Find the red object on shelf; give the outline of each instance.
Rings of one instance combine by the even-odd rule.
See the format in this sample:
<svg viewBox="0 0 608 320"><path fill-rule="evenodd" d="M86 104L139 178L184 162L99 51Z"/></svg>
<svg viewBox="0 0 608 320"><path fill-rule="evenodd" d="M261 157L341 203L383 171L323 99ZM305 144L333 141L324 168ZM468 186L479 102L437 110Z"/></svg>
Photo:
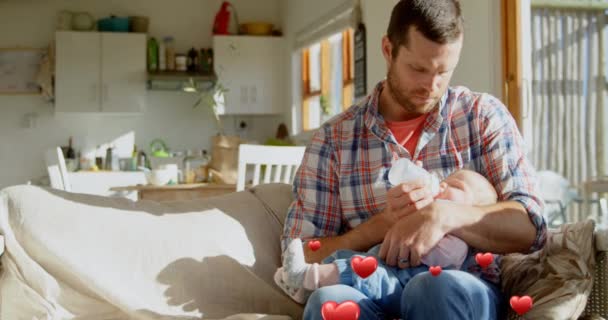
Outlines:
<svg viewBox="0 0 608 320"><path fill-rule="evenodd" d="M224 1L221 6L220 10L216 14L214 23L213 34L220 35L226 35L230 34L229 31L230 17L231 13L228 7L234 8L230 2Z"/></svg>

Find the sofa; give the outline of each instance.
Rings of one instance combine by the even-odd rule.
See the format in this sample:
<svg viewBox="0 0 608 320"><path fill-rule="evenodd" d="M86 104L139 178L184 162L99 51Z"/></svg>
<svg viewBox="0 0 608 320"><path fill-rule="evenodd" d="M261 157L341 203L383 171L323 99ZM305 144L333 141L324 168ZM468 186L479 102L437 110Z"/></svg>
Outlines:
<svg viewBox="0 0 608 320"><path fill-rule="evenodd" d="M227 319L241 320L258 319L269 320L300 319L303 308L283 294L273 281L273 274L280 265L280 238L287 209L292 200L291 186L283 184L266 184L244 191L202 200L159 203L70 193L33 186L14 186L0 191L0 244L4 241L1 259L0 294L0 319ZM607 236L598 233L594 240L596 255L594 286L585 314L607 315L606 279L608 274L606 267Z"/></svg>

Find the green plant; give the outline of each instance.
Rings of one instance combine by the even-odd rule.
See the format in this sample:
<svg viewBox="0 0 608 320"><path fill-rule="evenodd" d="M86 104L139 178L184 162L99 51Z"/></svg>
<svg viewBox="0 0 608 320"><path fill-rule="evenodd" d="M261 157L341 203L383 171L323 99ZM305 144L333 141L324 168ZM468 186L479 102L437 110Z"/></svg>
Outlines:
<svg viewBox="0 0 608 320"><path fill-rule="evenodd" d="M320 107L324 115L330 115L332 110L331 105L329 100L330 99L323 95L321 95L319 99L320 105Z"/></svg>
<svg viewBox="0 0 608 320"><path fill-rule="evenodd" d="M200 104L204 107L212 110L218 129L220 135L224 135L224 129L219 114L219 106L224 104L224 96L229 90L226 88L218 81L214 82L210 88L202 90L197 87L196 84L191 77L187 92L194 92L198 94L198 98L194 104L192 108L197 108Z"/></svg>

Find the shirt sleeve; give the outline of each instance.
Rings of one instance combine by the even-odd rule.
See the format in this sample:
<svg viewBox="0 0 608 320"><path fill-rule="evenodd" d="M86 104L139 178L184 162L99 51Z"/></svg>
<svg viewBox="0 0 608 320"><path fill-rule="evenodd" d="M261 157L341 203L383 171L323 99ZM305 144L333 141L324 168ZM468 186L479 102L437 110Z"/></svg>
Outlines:
<svg viewBox="0 0 608 320"><path fill-rule="evenodd" d="M295 176L293 186L294 200L288 210L281 242L282 251L284 251L290 241L295 238L308 239L315 237L325 237L338 235L342 225L342 215L339 194L338 167L338 160L330 138L331 132L329 126L322 126L314 135L310 144L307 148L300 166Z"/></svg>
<svg viewBox="0 0 608 320"><path fill-rule="evenodd" d="M543 202L538 195L536 172L525 155L524 142L513 118L505 106L497 99L488 95L482 95L477 102L480 115L480 149L481 168L484 174L494 186L497 192L499 201L516 201L521 203L526 210L532 223L536 230L535 240L529 250L531 253L544 247L547 235L547 229L546 222L543 216Z"/></svg>

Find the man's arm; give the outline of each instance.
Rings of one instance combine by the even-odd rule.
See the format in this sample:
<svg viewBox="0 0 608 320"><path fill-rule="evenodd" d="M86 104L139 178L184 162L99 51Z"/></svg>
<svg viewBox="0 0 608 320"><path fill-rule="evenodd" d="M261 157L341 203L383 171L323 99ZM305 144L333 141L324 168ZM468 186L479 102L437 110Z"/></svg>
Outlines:
<svg viewBox="0 0 608 320"><path fill-rule="evenodd" d="M533 252L543 247L546 237L546 223L542 215L543 204L538 195L536 173L526 157L524 142L514 120L504 105L497 99L485 94L480 99L477 110L479 114L477 125L479 132L480 154L478 159L479 171L489 180L496 190L499 202L495 205L477 208L467 213L455 210L460 222L450 221L447 225L458 235L474 247L497 252Z"/></svg>
<svg viewBox="0 0 608 320"><path fill-rule="evenodd" d="M483 251L501 254L516 252L526 252L531 248L536 239L536 229L531 222L527 212L520 202L512 201L504 201L493 205L478 207L474 207L449 203L450 207L445 214L441 215L444 230L460 238L471 246Z"/></svg>
<svg viewBox="0 0 608 320"><path fill-rule="evenodd" d="M384 215L380 214L373 216L367 221L359 225L345 234L339 236L320 238L314 239L320 241L321 247L317 251L313 251L304 243L304 252L307 263L319 263L325 258L334 252L341 249L349 249L355 251L366 251L373 246L379 243L383 240L384 236L390 227L390 223L386 220Z"/></svg>

